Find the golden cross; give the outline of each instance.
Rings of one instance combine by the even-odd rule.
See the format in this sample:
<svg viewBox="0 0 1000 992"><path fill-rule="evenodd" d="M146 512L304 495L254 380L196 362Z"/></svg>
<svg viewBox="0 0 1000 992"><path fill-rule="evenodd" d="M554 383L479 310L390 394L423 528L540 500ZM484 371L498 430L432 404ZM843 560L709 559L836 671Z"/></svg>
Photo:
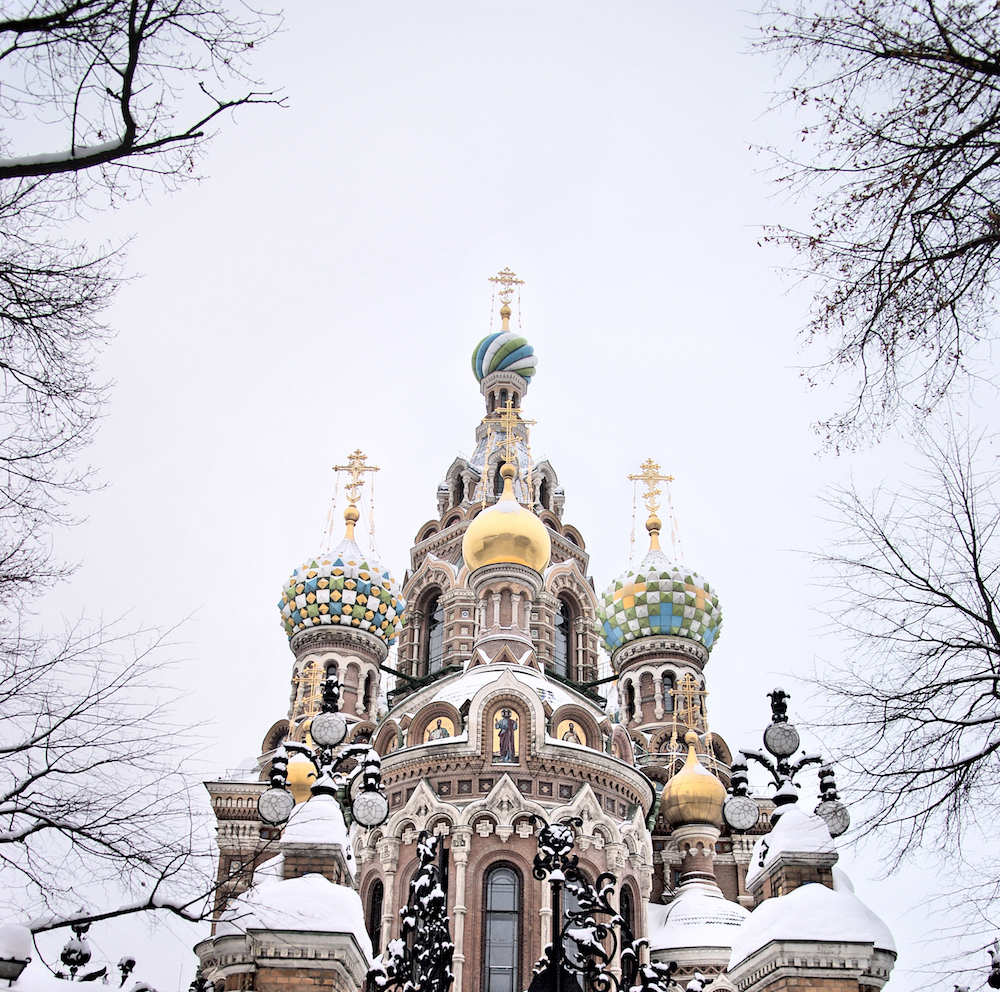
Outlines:
<svg viewBox="0 0 1000 992"><path fill-rule="evenodd" d="M688 674L681 679L679 688L668 690L674 701L674 719L676 723L679 710L683 705L683 713L682 722L689 726L694 726L702 710L701 702L708 694L707 690L699 688L693 676Z"/></svg>
<svg viewBox="0 0 1000 992"><path fill-rule="evenodd" d="M649 458L639 467L644 471L637 474L630 474L627 478L631 481L640 481L645 485L647 490L644 497L649 514L655 514L659 507L659 502L657 498L661 493L660 489L656 487L656 482L674 482L674 477L670 475L663 475L659 474L660 465Z"/></svg>
<svg viewBox="0 0 1000 992"><path fill-rule="evenodd" d="M358 490L364 485L362 475L366 472L376 472L380 470L377 466L370 466L365 464L367 456L362 453L360 449L356 449L348 458L348 465L333 465L334 471L341 471L348 472L352 479L344 487L348 492L348 499L351 505L356 504L360 498Z"/></svg>
<svg viewBox="0 0 1000 992"><path fill-rule="evenodd" d="M325 672L314 663L309 663L303 670L302 674L294 676L292 681L296 687L305 686L306 690L303 694L302 702L308 708L318 697L320 688L325 680Z"/></svg>
<svg viewBox="0 0 1000 992"><path fill-rule="evenodd" d="M499 285L499 293L502 303L509 304L513 295L515 286L523 284L524 280L517 277L515 273L508 267L507 267L494 276L489 277L489 281Z"/></svg>
<svg viewBox="0 0 1000 992"><path fill-rule="evenodd" d="M514 452L517 440L515 429L517 424L524 426L526 438L528 426L535 425L535 421L522 419L520 415L520 409L514 407L512 399L508 397L507 404L494 414L496 425L504 431L504 439L501 443L505 452L505 462L515 464Z"/></svg>

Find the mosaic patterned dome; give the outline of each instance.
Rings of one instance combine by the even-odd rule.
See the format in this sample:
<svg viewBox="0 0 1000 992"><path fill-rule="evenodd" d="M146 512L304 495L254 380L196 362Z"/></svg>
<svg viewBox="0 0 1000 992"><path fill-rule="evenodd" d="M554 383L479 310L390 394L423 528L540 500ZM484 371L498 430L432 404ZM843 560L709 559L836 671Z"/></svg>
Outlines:
<svg viewBox="0 0 1000 992"><path fill-rule="evenodd" d="M604 592L597 612L600 636L607 650L612 653L624 644L642 637L660 634L689 638L710 650L718 639L722 618L718 598L707 581L694 572L674 565L662 551L655 549L649 552L637 569L624 573Z"/></svg>
<svg viewBox="0 0 1000 992"><path fill-rule="evenodd" d="M284 628L289 638L299 631L313 626L347 624L378 636L389 645L393 644L401 626L405 605L398 586L389 573L374 563L369 563L355 542L349 539L344 541L332 552L309 560L294 572L288 581L278 604Z"/></svg>
<svg viewBox="0 0 1000 992"><path fill-rule="evenodd" d="M478 382L493 372L504 370L515 372L529 381L536 371L537 358L534 354L533 347L528 344L525 338L510 330L504 329L499 332L488 335L480 341L474 350L472 358L473 371Z"/></svg>

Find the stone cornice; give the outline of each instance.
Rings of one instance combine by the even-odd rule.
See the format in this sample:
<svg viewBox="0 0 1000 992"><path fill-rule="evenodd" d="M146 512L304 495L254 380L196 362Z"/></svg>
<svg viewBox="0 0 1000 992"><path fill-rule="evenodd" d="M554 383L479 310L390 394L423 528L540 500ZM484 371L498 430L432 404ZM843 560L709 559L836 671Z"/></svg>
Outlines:
<svg viewBox="0 0 1000 992"><path fill-rule="evenodd" d="M308 628L295 633L290 640L290 648L297 657L305 653L326 648L333 650L344 650L347 646L375 659L377 664L383 663L388 654L388 647L382 639L366 631L346 625L333 625Z"/></svg>
<svg viewBox="0 0 1000 992"><path fill-rule="evenodd" d="M660 634L644 636L630 642L617 649L612 658L612 665L616 672L620 673L629 665L636 661L645 662L655 658L665 659L679 655L696 663L699 669L703 669L708 660L709 654L708 650L693 640Z"/></svg>

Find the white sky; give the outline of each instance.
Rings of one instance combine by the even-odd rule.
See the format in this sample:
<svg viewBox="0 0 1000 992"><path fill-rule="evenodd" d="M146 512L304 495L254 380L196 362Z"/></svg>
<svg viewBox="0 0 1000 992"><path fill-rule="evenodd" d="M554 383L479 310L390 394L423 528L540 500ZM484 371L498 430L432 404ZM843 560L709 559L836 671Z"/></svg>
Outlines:
<svg viewBox="0 0 1000 992"><path fill-rule="evenodd" d="M458 2L354 4L294 1L281 35L259 50L258 72L288 95L289 110L243 111L210 146L201 184L89 219L88 234L95 242L135 235L127 264L141 276L123 289L109 317L119 334L103 358L103 372L117 384L91 458L107 488L78 504L87 521L57 538L57 550L81 565L74 578L39 606L44 618L127 615L133 625L182 625L172 678L189 693L183 715L206 734L205 774L215 774L258 752L264 732L286 712L291 660L275 605L288 572L316 550L335 482L330 467L359 445L381 469L376 482L377 540L384 561L401 580L414 535L435 512L435 488L457 452L470 453L483 404L469 366L472 348L489 329L491 275L508 264L524 278L522 329L541 359L524 407L533 420L532 452L551 460L567 493L565 517L584 534L598 591L628 565L633 491L625 477L650 455L670 473L687 561L719 589L726 623L708 669L712 725L734 747L756 747L769 714L765 693L779 683L792 692L791 714L804 713L806 690L791 681L841 650L816 609L823 597L802 554L826 540L817 491L836 481L892 479L900 464L891 444L856 458L818 458L810 423L836 407L834 396L805 390L796 338L809 298L774 270L783 257L759 244L761 223L805 218L807 207L775 200L752 144L793 142L798 123L786 114L762 115L775 84L772 62L746 53L752 17L730 2ZM927 923L912 911L934 876L919 872L876 884L878 852L841 856L861 895L894 929L901 951L892 988L917 988ZM110 927L103 942L114 960L128 948L161 992L188 985L195 961L160 939L156 953L121 946Z"/></svg>

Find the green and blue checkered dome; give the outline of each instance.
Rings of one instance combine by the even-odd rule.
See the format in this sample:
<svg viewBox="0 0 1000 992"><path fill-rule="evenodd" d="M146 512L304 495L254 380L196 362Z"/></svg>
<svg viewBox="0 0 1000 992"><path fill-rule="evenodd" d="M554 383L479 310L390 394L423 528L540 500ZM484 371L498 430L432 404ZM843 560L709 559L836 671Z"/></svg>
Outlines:
<svg viewBox="0 0 1000 992"><path fill-rule="evenodd" d="M297 631L320 626L347 625L370 632L392 646L401 628L405 605L398 586L389 573L376 564L368 562L355 541L345 540L333 551L310 560L294 571L283 591L278 607L281 613L281 622L290 640Z"/></svg>
<svg viewBox="0 0 1000 992"><path fill-rule="evenodd" d="M515 372L530 381L536 370L537 360L532 346L528 344L525 338L509 329L488 335L480 341L474 350L472 358L473 370L478 382L493 372L504 370Z"/></svg>
<svg viewBox="0 0 1000 992"><path fill-rule="evenodd" d="M719 637L722 619L718 598L707 582L696 573L673 564L662 551L656 550L649 553L637 569L624 573L603 593L597 613L599 634L609 654L629 642L645 636L669 635L693 639L710 651Z"/></svg>

